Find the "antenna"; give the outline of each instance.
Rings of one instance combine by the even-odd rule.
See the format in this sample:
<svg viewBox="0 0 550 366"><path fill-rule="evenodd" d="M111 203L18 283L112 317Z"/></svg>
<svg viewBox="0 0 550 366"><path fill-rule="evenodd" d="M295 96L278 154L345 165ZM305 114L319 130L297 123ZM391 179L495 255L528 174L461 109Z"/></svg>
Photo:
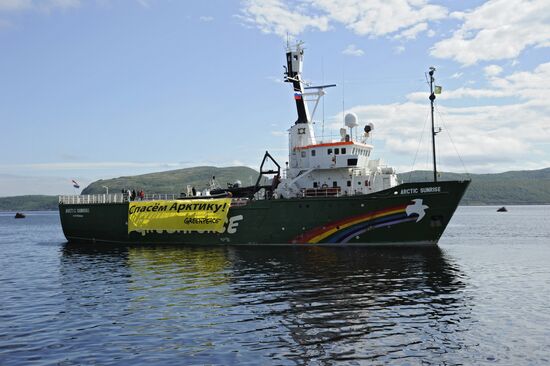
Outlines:
<svg viewBox="0 0 550 366"><path fill-rule="evenodd" d="M344 117L345 109L345 72L343 68L342 73L342 117L344 121L345 119L345 115Z"/></svg>
<svg viewBox="0 0 550 366"><path fill-rule="evenodd" d="M435 80L433 76L436 69L433 66L429 68L430 95L429 97L431 105L431 122L432 142L433 164L433 172L434 182L437 182L436 154L435 137L438 132L435 131L434 122L434 102L436 98L433 88L433 84Z"/></svg>
<svg viewBox="0 0 550 366"><path fill-rule="evenodd" d="M321 137L323 141L325 139L324 135L325 117L325 101L323 97L322 104L322 132ZM322 81L323 85L325 83L324 66L324 57L321 58L322 77Z"/></svg>

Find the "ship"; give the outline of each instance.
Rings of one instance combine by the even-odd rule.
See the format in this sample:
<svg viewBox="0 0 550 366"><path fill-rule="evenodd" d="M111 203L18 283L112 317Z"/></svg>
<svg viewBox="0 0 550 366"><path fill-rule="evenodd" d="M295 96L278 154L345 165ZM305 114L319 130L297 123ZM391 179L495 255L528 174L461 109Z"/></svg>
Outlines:
<svg viewBox="0 0 550 366"><path fill-rule="evenodd" d="M283 169L267 150L260 165L259 175L254 185L230 184L222 188L213 178L207 191L168 195L150 194L135 202L129 194L106 194L59 196L59 210L63 233L69 242L129 244L241 245L437 245L469 185L469 180L442 181L438 179L435 143L436 131L433 118L435 96L434 67L429 70L430 102L432 115L433 180L420 182L400 182L394 168L385 164L382 160L372 158L374 125L366 122L360 129L361 122L355 114L349 113L344 116L337 139L316 138L314 126L314 116L320 100L334 84L313 86L305 82L302 76L304 49L302 42L286 47L286 62L284 80L292 86L292 96L297 110L297 119L288 131L288 161Z"/></svg>

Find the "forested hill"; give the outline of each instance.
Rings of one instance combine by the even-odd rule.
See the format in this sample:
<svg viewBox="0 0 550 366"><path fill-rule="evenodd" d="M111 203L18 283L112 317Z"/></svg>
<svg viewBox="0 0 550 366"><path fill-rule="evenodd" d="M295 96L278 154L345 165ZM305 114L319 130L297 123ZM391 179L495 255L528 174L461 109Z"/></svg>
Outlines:
<svg viewBox="0 0 550 366"><path fill-rule="evenodd" d="M550 204L550 168L527 171L513 171L495 174L471 174L439 173L439 180L456 180L471 179L471 183L461 203L463 205L500 205L523 204ZM104 193L106 185L110 192L119 192L123 189L142 189L147 193L176 193L185 192L188 184L200 189L205 188L211 178L215 176L217 181L222 187L239 179L244 185L254 184L259 172L247 167L229 167L225 168L207 167L197 167L184 169L104 180L95 181L83 190L82 194ZM0 211L24 211L57 209L57 196L34 196L0 197ZM434 178L431 171L414 171L412 172L399 174L399 179L405 182L412 181L430 181Z"/></svg>
<svg viewBox="0 0 550 366"><path fill-rule="evenodd" d="M221 168L209 166L197 167L154 173L132 176L128 176L93 182L82 191L82 194L89 194L106 193L104 186L108 187L111 193L120 192L124 189L137 190L143 190L147 193L176 193L186 192L187 185L194 186L198 191L208 187L211 178L215 176L216 180L221 187L226 187L228 183L233 183L238 180L244 185L254 185L259 173L255 170L248 167L229 167Z"/></svg>
<svg viewBox="0 0 550 366"><path fill-rule="evenodd" d="M23 195L25 196L0 197L0 211L41 211L56 210L58 206L58 196L36 195Z"/></svg>
<svg viewBox="0 0 550 366"><path fill-rule="evenodd" d="M471 183L461 203L464 205L488 205L521 204L550 204L550 168L526 171L512 171L494 174L470 174L440 173L438 179L443 180L452 180L471 179ZM399 174L399 178L405 182L414 181L429 181L433 180L433 173L430 171L414 171L410 173Z"/></svg>

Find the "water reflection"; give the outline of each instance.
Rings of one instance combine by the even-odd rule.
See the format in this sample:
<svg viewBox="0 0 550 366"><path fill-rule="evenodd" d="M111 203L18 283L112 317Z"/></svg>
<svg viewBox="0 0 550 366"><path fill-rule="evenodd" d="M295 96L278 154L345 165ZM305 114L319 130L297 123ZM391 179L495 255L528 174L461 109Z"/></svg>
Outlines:
<svg viewBox="0 0 550 366"><path fill-rule="evenodd" d="M284 337L269 340L286 350L286 355L300 363L318 360L354 360L365 359L383 361L412 358L423 358L435 353L443 353L465 345L459 334L468 327L469 306L461 291L465 287L464 278L458 267L446 258L439 248L416 249L314 248L280 249L267 252L257 248L235 249L232 286L234 292L240 295L240 303L264 317L276 320L278 325L286 330Z"/></svg>
<svg viewBox="0 0 550 366"><path fill-rule="evenodd" d="M351 361L368 360L403 363L433 360L437 363L443 362L453 349L468 347L468 343L460 334L470 326L470 301L464 294L466 278L457 265L438 248L389 248L251 247L179 247L175 246L97 247L65 245L61 261L61 276L68 305L107 309L106 317L114 322L107 337L118 353L139 351L129 340L139 336L142 353L144 337L151 342L151 348L160 353L170 350L192 357L190 363L215 362L258 362L261 357L275 363L322 364L337 360ZM82 290L89 299L88 303L81 298Z"/></svg>

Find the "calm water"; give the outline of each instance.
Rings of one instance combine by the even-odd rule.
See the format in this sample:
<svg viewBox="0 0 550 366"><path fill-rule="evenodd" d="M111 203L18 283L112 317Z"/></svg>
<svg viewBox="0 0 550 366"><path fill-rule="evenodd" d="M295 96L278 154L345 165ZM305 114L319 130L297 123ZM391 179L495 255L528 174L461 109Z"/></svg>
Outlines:
<svg viewBox="0 0 550 366"><path fill-rule="evenodd" d="M11 214L0 214L0 365L99 364L166 365L181 364L275 364L279 365L378 364L406 365L427 364L465 364L550 365L550 206L511 207L508 213L497 214L494 207L460 207L438 248L416 249L245 247L142 247L95 248L65 244L56 213L30 213L25 220L15 220Z"/></svg>

